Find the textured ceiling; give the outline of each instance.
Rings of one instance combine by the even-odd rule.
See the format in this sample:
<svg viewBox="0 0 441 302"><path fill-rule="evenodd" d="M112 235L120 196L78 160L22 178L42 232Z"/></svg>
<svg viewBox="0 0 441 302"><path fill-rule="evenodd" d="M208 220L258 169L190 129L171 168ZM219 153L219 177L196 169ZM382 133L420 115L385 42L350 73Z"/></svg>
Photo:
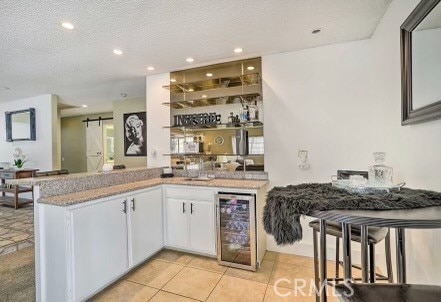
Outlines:
<svg viewBox="0 0 441 302"><path fill-rule="evenodd" d="M145 75L166 72L216 62L283 52L342 42L370 38L391 0L224 0L220 1L198 0L175 1L153 0L92 0L39 0L0 0L0 87L5 86L10 90L0 90L0 102L49 93L58 94L64 103L76 105L87 104L91 107L98 106L107 112L112 100L121 99L120 93L127 93L128 98L145 96ZM76 27L72 32L59 26L62 21L72 22ZM116 56L111 53L115 47L124 51L123 56ZM235 55L232 50L236 47L242 47L245 51L240 55ZM310 34L313 28L322 28L322 33L315 35ZM196 58L193 64L186 63L185 58L190 56ZM152 64L156 70L150 73L145 69Z"/></svg>

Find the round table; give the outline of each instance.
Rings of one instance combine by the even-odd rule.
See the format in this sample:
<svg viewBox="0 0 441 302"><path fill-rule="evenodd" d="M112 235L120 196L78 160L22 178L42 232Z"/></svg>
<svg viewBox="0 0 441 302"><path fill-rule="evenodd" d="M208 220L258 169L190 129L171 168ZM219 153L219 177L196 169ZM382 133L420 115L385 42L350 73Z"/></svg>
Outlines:
<svg viewBox="0 0 441 302"><path fill-rule="evenodd" d="M351 270L352 266L351 259L351 224L360 225L361 229L361 255L362 279L364 283L368 281L368 240L367 232L369 226L396 228L397 277L398 283L406 283L405 242L405 228L418 229L432 229L441 228L441 206L414 209L396 210L340 210L314 211L307 215L320 219L320 279L319 288L321 293L325 287L326 273L326 220L342 223L343 258L344 268L344 276L345 280L352 280ZM321 294L320 295L320 301L326 302L326 294Z"/></svg>

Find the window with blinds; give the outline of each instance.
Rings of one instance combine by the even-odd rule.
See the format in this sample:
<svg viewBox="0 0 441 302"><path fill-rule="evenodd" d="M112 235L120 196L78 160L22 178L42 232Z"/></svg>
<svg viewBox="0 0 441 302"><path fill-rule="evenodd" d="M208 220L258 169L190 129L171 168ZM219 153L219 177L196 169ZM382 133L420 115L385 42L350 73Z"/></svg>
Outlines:
<svg viewBox="0 0 441 302"><path fill-rule="evenodd" d="M253 137L249 137L248 139L249 143L249 155L263 155L264 153L264 137L262 136L255 136Z"/></svg>

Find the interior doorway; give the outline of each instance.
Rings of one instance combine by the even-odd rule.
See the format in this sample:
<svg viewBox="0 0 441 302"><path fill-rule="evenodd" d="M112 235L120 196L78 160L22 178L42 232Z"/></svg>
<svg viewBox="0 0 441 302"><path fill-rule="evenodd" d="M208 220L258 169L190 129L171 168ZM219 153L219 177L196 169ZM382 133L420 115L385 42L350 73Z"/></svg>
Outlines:
<svg viewBox="0 0 441 302"><path fill-rule="evenodd" d="M103 160L104 158L104 163L112 164L113 166L114 162L114 137L115 139L114 130L114 126L113 121L105 121L103 125L103 132L104 152L103 156L104 154Z"/></svg>
<svg viewBox="0 0 441 302"><path fill-rule="evenodd" d="M114 160L114 125L112 120L107 120L105 121L99 121L89 122L86 128L86 147L87 169L88 172L95 172L100 171L104 163L109 163L113 164Z"/></svg>

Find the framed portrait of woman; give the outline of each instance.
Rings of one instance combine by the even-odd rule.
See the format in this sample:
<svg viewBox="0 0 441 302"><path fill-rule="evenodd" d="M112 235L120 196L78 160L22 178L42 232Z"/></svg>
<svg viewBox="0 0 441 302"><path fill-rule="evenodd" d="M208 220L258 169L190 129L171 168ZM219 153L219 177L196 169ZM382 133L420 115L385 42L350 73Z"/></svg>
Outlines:
<svg viewBox="0 0 441 302"><path fill-rule="evenodd" d="M123 115L124 127L124 156L147 156L146 141L146 112L138 112L136 113L127 113Z"/></svg>

